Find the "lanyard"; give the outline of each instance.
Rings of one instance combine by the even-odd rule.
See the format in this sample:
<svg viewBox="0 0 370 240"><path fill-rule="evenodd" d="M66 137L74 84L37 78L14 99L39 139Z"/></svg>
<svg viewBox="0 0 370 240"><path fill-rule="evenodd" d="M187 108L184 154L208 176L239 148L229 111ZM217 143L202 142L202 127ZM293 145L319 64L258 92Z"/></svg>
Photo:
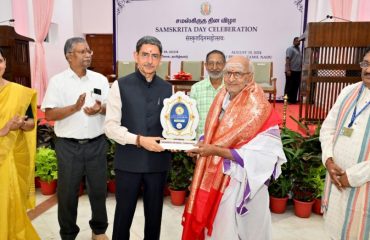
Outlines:
<svg viewBox="0 0 370 240"><path fill-rule="evenodd" d="M370 101L365 104L365 105L356 115L357 108L357 104L360 97L364 89L365 85L363 84L356 99L356 103L355 106L351 119L350 123L348 124L348 128L351 128L356 118L370 105Z"/></svg>

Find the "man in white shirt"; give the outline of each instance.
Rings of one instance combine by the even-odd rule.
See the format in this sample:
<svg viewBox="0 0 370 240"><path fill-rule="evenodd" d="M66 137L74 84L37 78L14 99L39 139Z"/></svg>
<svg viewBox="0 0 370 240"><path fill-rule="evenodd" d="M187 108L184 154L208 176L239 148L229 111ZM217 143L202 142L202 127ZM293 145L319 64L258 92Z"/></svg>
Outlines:
<svg viewBox="0 0 370 240"><path fill-rule="evenodd" d="M65 56L70 66L68 69L54 76L50 80L41 108L45 112L45 116L48 121L55 121L56 149L58 164L58 219L60 227L60 235L63 240L75 239L80 228L76 225L79 187L83 176L86 176L86 180L89 187L88 193L92 211L92 216L89 222L92 232L92 239L108 239L105 233L108 225L105 201L106 197L106 157L107 143L104 135L103 126L105 111L105 102L109 89L109 85L107 80L103 75L86 69L90 66L93 53L84 38L71 38L66 41L64 49Z"/></svg>
<svg viewBox="0 0 370 240"><path fill-rule="evenodd" d="M370 217L369 208L370 196L369 192L370 186L370 76L370 47L365 50L365 54L363 60L360 64L362 71L362 81L348 86L343 89L338 97L336 102L323 123L320 133L320 138L322 150L322 160L327 169L327 173L324 193L322 201L325 223L325 228L331 239L370 239Z"/></svg>

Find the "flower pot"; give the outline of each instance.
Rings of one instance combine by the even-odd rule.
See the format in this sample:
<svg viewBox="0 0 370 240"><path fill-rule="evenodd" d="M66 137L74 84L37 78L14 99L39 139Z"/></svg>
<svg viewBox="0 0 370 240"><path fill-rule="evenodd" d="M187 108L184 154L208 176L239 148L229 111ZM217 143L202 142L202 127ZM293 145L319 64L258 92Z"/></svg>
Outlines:
<svg viewBox="0 0 370 240"><path fill-rule="evenodd" d="M311 214L312 210L313 203L314 203L313 201L307 202L300 201L295 199L293 199L294 203L294 211L296 216L303 218L309 218Z"/></svg>
<svg viewBox="0 0 370 240"><path fill-rule="evenodd" d="M184 205L185 201L186 194L186 190L174 190L170 189L171 201L172 204L176 206L179 206Z"/></svg>
<svg viewBox="0 0 370 240"><path fill-rule="evenodd" d="M109 180L107 183L108 192L113 193L117 192L116 191L116 183L114 179L113 180Z"/></svg>
<svg viewBox="0 0 370 240"><path fill-rule="evenodd" d="M321 211L321 198L316 198L315 197L313 206L312 211L316 214L323 215L323 213Z"/></svg>
<svg viewBox="0 0 370 240"><path fill-rule="evenodd" d="M167 183L164 188L164 196L170 196L170 191Z"/></svg>
<svg viewBox="0 0 370 240"><path fill-rule="evenodd" d="M286 209L288 198L289 197L279 198L271 196L270 196L270 208L271 212L279 214L284 213Z"/></svg>
<svg viewBox="0 0 370 240"><path fill-rule="evenodd" d="M35 177L35 188L40 188L41 187L40 182L40 178L39 177Z"/></svg>
<svg viewBox="0 0 370 240"><path fill-rule="evenodd" d="M55 194L56 190L57 182L57 180L53 180L50 182L48 182L40 180L41 192L44 195L50 195Z"/></svg>

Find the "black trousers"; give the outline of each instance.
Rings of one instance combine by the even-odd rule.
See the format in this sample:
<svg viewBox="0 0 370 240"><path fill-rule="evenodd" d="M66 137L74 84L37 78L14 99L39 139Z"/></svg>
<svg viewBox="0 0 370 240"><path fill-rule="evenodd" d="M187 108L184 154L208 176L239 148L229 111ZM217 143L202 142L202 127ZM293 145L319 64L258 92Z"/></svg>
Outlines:
<svg viewBox="0 0 370 240"><path fill-rule="evenodd" d="M102 136L90 142L81 144L64 138L57 138L56 145L56 150L58 162L58 185L57 189L58 205L58 219L60 227L60 235L63 240L75 239L79 232L79 228L76 223L77 218L78 196L79 188L82 177L86 175L87 189L92 212L92 216L89 222L91 228L95 234L100 234L105 233L108 225L107 214L105 202L106 201L107 161L106 159L107 143L103 134Z"/></svg>
<svg viewBox="0 0 370 240"><path fill-rule="evenodd" d="M161 222L163 203L163 192L167 177L167 172L151 173L135 173L118 170L116 170L116 206L112 240L130 240L130 229L135 211L138 197L140 190L142 184L143 186L143 196L145 221L144 234L144 240L160 240L160 234Z"/></svg>
<svg viewBox="0 0 370 240"><path fill-rule="evenodd" d="M286 81L284 93L288 95L288 102L291 103L296 103L297 101L297 96L301 81L301 71L291 71L291 75L289 76L286 75Z"/></svg>

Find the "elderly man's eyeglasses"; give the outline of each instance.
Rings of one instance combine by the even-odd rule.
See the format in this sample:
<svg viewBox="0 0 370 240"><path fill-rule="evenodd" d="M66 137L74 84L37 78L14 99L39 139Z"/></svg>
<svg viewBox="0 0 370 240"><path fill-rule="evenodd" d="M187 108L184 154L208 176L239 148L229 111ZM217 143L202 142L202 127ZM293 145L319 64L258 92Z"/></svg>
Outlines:
<svg viewBox="0 0 370 240"><path fill-rule="evenodd" d="M78 50L80 51L75 50L70 52L71 53L75 52L81 55L87 55L85 54L93 55L93 51L89 49L85 49L83 50Z"/></svg>
<svg viewBox="0 0 370 240"><path fill-rule="evenodd" d="M218 67L222 67L224 64L224 62L218 62L220 61L213 62L215 61L208 61L210 62L206 62L206 65L209 67L215 66Z"/></svg>
<svg viewBox="0 0 370 240"><path fill-rule="evenodd" d="M250 74L250 72L238 72L224 71L224 78L231 78L231 76L234 76L235 79L239 79L243 76L247 74Z"/></svg>
<svg viewBox="0 0 370 240"><path fill-rule="evenodd" d="M364 69L369 67L370 65L370 63L367 61L364 61L360 62L360 67Z"/></svg>

